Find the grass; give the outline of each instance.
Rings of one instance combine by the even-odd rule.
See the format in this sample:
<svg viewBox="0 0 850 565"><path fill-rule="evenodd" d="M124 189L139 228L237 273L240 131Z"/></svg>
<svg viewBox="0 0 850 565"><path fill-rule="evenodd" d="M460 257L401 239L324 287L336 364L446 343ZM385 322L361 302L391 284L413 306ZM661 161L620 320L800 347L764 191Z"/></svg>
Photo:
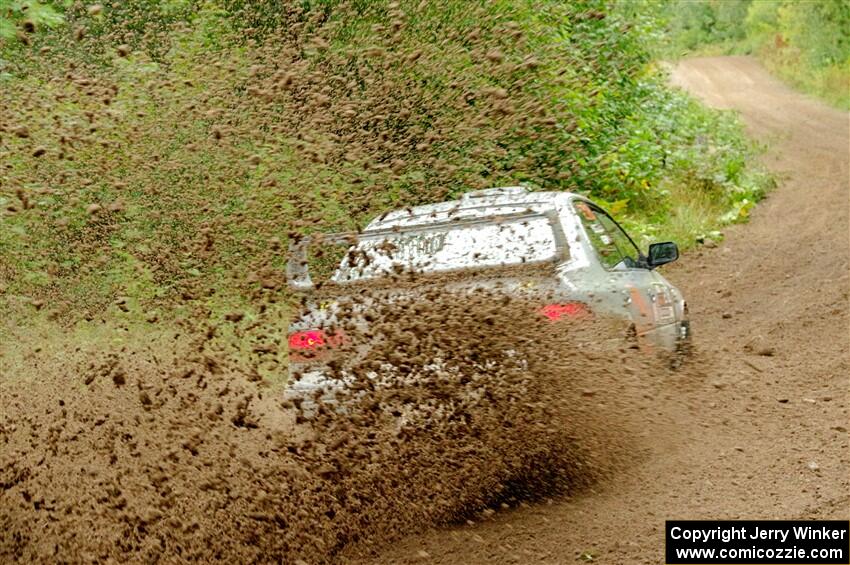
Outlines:
<svg viewBox="0 0 850 565"><path fill-rule="evenodd" d="M804 62L798 51L788 49L778 52L767 49L763 49L760 53L759 58L770 71L792 87L803 92L821 99L841 110L850 110L850 59L843 65L831 65L819 68L814 68Z"/></svg>

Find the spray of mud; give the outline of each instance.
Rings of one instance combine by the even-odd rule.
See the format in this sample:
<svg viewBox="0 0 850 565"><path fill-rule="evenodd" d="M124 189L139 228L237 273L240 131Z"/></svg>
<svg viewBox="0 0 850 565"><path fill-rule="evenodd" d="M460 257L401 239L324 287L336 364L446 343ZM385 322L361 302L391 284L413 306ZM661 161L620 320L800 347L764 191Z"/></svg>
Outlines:
<svg viewBox="0 0 850 565"><path fill-rule="evenodd" d="M46 368L36 384L0 390L2 459L0 463L0 556L3 560L138 561L329 562L342 552L369 553L388 540L423 528L469 518L489 507L578 490L613 472L636 455L628 417L646 391L633 350L618 347L600 348L602 330L610 337L609 323L596 319L552 322L536 313L540 303L483 290L455 295L417 282L417 292L373 305L367 332L346 327L348 342L373 345L359 357L349 350L334 371L347 379L330 400L317 396L316 403L286 402L281 392L205 354L203 342L166 353L142 350L102 353L79 366ZM366 300L362 294L346 304ZM622 370L627 357L632 370Z"/></svg>

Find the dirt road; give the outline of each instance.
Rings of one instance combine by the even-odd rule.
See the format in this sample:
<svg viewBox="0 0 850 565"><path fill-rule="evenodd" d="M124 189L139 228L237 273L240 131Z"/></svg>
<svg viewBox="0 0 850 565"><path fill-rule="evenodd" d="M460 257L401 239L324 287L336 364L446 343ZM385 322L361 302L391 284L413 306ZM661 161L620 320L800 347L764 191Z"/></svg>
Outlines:
<svg viewBox="0 0 850 565"><path fill-rule="evenodd" d="M589 552L601 563L662 563L664 520L677 518L736 519L847 518L850 513L850 452L848 448L848 261L848 206L850 131L848 115L795 93L771 77L753 59L724 57L686 60L674 71L673 80L713 106L738 110L753 136L771 146L765 161L782 179L778 188L754 211L751 223L730 228L721 246L688 255L669 275L688 296L704 374L682 375L669 381L669 391L658 398L644 428L634 434L647 453L631 471L572 498L505 511L478 523L409 538L367 561L451 563L573 563L581 553Z"/></svg>

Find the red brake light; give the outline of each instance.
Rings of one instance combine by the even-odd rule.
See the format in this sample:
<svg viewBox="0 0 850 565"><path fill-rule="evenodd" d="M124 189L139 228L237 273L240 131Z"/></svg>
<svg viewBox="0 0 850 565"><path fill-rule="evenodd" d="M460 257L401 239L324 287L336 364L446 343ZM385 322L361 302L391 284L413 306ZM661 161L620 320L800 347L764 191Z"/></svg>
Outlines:
<svg viewBox="0 0 850 565"><path fill-rule="evenodd" d="M289 336L289 347L290 351L310 351L326 347L336 347L342 343L342 335L338 333L329 336L323 329L314 329L305 331L295 332Z"/></svg>
<svg viewBox="0 0 850 565"><path fill-rule="evenodd" d="M290 350L312 350L324 346L326 343L326 333L322 330L310 330L293 333L289 336L289 346Z"/></svg>
<svg viewBox="0 0 850 565"><path fill-rule="evenodd" d="M552 321L560 320L562 317L575 318L582 318L590 315L591 312L587 305L581 302L567 302L569 303L549 304L540 309L539 313Z"/></svg>

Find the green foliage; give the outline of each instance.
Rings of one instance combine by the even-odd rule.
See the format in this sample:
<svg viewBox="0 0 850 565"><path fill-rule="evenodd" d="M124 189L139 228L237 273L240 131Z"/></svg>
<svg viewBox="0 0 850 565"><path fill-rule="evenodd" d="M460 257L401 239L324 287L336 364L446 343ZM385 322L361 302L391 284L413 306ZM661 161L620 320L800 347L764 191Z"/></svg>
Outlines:
<svg viewBox="0 0 850 565"><path fill-rule="evenodd" d="M778 28L778 14L781 4L778 2L755 2L750 5L745 19L743 23L747 36L754 39L760 43L765 43L772 40Z"/></svg>
<svg viewBox="0 0 850 565"><path fill-rule="evenodd" d="M636 154L662 164L651 176L645 190L652 198L642 197L638 213L630 212L625 222L633 229L643 235L646 243L653 239L665 236L687 244L722 225L746 220L753 204L762 198L772 181L764 171L751 165L753 149L741 133L740 124L734 115L717 113L704 107L685 94L655 87L642 105L642 121L635 125L636 132L642 133L649 127L651 133L643 136L647 141Z"/></svg>
<svg viewBox="0 0 850 565"><path fill-rule="evenodd" d="M43 29L55 28L64 22L63 10L67 2L56 2L33 0L0 0L0 41L10 42L14 40L28 42L27 35Z"/></svg>
<svg viewBox="0 0 850 565"><path fill-rule="evenodd" d="M812 67L821 68L844 63L850 56L850 2L834 1L822 2L797 2L793 3L785 2L779 5L776 32L782 35L782 40L800 51L803 61Z"/></svg>
<svg viewBox="0 0 850 565"><path fill-rule="evenodd" d="M11 62L21 49L30 45L34 39L44 31L56 28L64 23L64 17L63 10L67 2L43 2L36 0L0 0L0 82L11 77L10 70Z"/></svg>
<svg viewBox="0 0 850 565"><path fill-rule="evenodd" d="M679 45L684 49L692 50L706 43L718 43L741 40L746 36L742 23L746 16L750 0L699 0L678 3L671 22L670 32L677 37Z"/></svg>

